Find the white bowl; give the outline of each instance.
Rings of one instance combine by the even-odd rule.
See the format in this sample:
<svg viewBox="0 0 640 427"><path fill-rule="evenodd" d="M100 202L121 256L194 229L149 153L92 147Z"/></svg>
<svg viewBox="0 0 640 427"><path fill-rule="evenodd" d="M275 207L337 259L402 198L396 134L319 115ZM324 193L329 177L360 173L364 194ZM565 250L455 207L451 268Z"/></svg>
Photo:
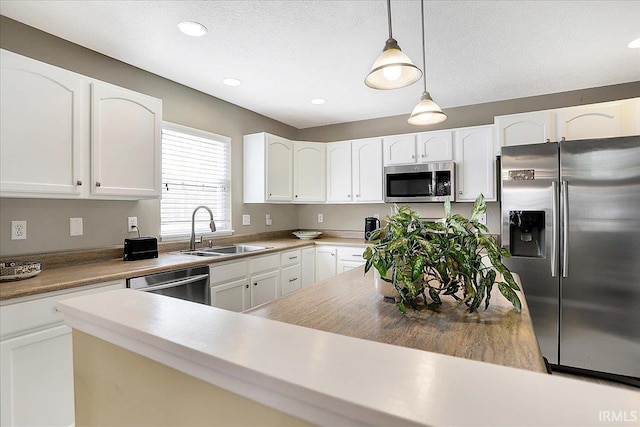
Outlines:
<svg viewBox="0 0 640 427"><path fill-rule="evenodd" d="M303 240L307 240L314 239L321 235L322 233L323 232L315 231L296 231L291 234L293 234L298 238Z"/></svg>

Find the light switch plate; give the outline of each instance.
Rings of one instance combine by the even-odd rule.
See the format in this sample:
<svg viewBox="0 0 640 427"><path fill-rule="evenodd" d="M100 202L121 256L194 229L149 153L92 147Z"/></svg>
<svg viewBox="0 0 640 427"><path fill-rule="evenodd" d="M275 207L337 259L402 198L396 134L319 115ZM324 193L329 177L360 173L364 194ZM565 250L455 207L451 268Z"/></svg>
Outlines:
<svg viewBox="0 0 640 427"><path fill-rule="evenodd" d="M11 240L26 240L26 230L27 232L26 225L26 221L23 220L19 221L11 221Z"/></svg>
<svg viewBox="0 0 640 427"><path fill-rule="evenodd" d="M322 223L323 221L323 214L318 214L317 217L317 221L318 223Z"/></svg>
<svg viewBox="0 0 640 427"><path fill-rule="evenodd" d="M265 222L267 226L271 226L272 224L272 219L270 214L266 214L265 218Z"/></svg>
<svg viewBox="0 0 640 427"><path fill-rule="evenodd" d="M248 214L243 214L242 219L243 223L242 224L243 226L247 226L250 225L250 215Z"/></svg>
<svg viewBox="0 0 640 427"><path fill-rule="evenodd" d="M70 218L70 236L82 236L83 234L83 219L81 218Z"/></svg>
<svg viewBox="0 0 640 427"><path fill-rule="evenodd" d="M486 213L482 214L479 214L477 217L478 222L484 225L486 225Z"/></svg>

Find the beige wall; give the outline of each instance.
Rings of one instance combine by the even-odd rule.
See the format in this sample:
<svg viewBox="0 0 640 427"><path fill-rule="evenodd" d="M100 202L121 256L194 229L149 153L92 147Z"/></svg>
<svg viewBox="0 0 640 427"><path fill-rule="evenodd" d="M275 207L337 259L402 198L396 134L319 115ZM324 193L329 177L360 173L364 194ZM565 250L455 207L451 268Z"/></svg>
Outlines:
<svg viewBox="0 0 640 427"><path fill-rule="evenodd" d="M233 225L238 234L297 228L362 230L364 217L379 212L382 218L390 211L386 205L310 205L305 206L242 204L242 135L250 133L264 131L292 139L315 141L335 141L414 132L423 130L406 124L407 115L402 115L314 128L297 129L79 46L4 17L0 15L0 47L26 56L143 93L163 99L163 112L165 120L232 137L232 169ZM121 245L126 234L126 217L136 215L144 235L159 235L159 201L118 202L0 199L0 256ZM431 130L491 124L494 116L499 115L592 103L640 96L640 81L626 84L447 109L448 120ZM10 241L10 220L27 220L28 240ZM69 217L84 217L85 236L69 237ZM488 207L488 225L493 233L499 233L499 204L491 203ZM441 216L442 204L421 204L415 206L422 215L432 217ZM470 211L470 204L456 204L453 209L462 213ZM242 226L242 214L251 214L252 226ZM267 212L274 219L271 228L264 225ZM317 213L325 213L325 223L317 224Z"/></svg>
<svg viewBox="0 0 640 427"><path fill-rule="evenodd" d="M311 426L307 422L235 394L142 356L74 329L73 334L73 349L76 426L238 426Z"/></svg>

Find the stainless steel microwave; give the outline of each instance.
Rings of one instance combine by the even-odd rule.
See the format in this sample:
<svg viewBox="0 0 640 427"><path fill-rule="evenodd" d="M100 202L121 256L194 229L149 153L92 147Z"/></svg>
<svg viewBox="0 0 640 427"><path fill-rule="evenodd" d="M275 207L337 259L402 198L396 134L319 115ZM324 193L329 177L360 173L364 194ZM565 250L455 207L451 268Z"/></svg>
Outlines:
<svg viewBox="0 0 640 427"><path fill-rule="evenodd" d="M435 162L409 165L388 166L384 168L384 202L444 202L447 196L451 201L455 201L455 164L451 162Z"/></svg>

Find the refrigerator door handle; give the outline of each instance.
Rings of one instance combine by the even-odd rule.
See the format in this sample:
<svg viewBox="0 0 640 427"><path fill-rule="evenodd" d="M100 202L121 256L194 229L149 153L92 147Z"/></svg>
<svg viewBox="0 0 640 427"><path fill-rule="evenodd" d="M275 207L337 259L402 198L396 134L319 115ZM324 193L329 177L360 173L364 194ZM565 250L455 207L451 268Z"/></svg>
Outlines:
<svg viewBox="0 0 640 427"><path fill-rule="evenodd" d="M552 185L552 223L553 221L552 229L551 252L551 277L557 277L557 266L558 262L557 257L557 249L558 235L557 231L559 226L558 219L558 195L557 182L553 180Z"/></svg>
<svg viewBox="0 0 640 427"><path fill-rule="evenodd" d="M562 248L563 252L562 259L562 277L564 278L568 277L568 234L569 236L568 227L568 219L569 215L568 210L568 182L563 180L561 189L562 191L562 234L563 232L562 241Z"/></svg>

